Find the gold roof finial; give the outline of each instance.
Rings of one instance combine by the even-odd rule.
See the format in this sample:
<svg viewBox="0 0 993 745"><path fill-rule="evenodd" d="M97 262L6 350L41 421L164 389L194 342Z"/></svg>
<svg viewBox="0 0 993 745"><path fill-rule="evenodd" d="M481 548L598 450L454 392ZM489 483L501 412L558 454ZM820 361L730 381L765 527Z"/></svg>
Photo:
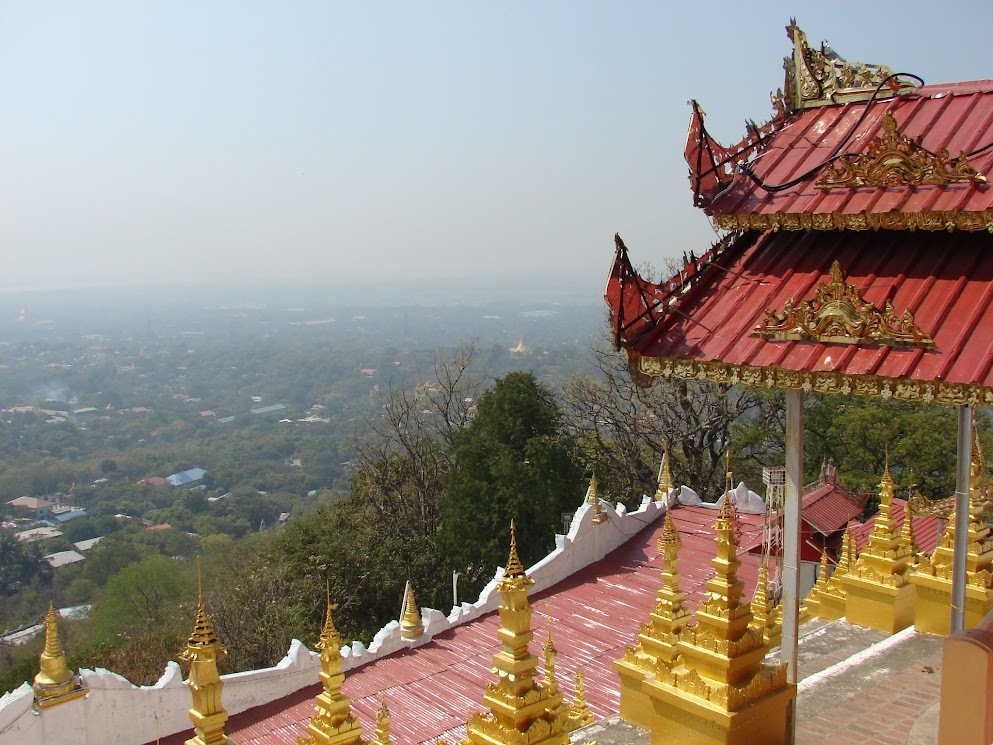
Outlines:
<svg viewBox="0 0 993 745"><path fill-rule="evenodd" d="M510 529L510 546L508 560L504 572L504 579L514 579L527 576L518 554L516 535L516 527L515 522L512 518Z"/></svg>
<svg viewBox="0 0 993 745"><path fill-rule="evenodd" d="M675 525L672 515L672 508L668 507L664 518L663 529L657 542L657 546L660 552L667 555L672 549L678 549L682 545L678 529Z"/></svg>
<svg viewBox="0 0 993 745"><path fill-rule="evenodd" d="M341 688L345 677L342 670L341 639L333 623L332 614L338 606L330 602L329 581L325 621L317 646L321 670L318 676L323 688L315 698L315 712L306 728L307 735L298 739L299 745L358 745L362 743L361 726L350 710L350 700L342 694Z"/></svg>
<svg viewBox="0 0 993 745"><path fill-rule="evenodd" d="M516 525L512 520L510 555L502 578L496 585L502 599L498 607L500 626L497 635L501 648L492 658L493 666L491 670L497 679L486 686L483 702L489 711L471 713L467 721L464 745L494 745L500 743L528 743L532 745L563 745L569 741L561 733L567 714L562 705L562 696L557 687L541 685L537 679L538 658L531 653L529 646L533 636L531 624L533 610L528 597L528 588L535 583L526 574L517 554Z"/></svg>
<svg viewBox="0 0 993 745"><path fill-rule="evenodd" d="M391 745L390 718L390 713L387 707L385 694L381 701L381 706L377 712L374 745Z"/></svg>
<svg viewBox="0 0 993 745"><path fill-rule="evenodd" d="M904 513L904 522L902 527L900 536L901 540L910 551L912 557L916 557L918 549L913 529L913 511L909 501L905 504Z"/></svg>
<svg viewBox="0 0 993 745"><path fill-rule="evenodd" d="M64 651L60 641L58 626L58 614L51 601L45 617L45 643L44 650L39 658L39 670L34 679L33 688L36 705L40 708L45 708L86 695L86 690L68 667Z"/></svg>
<svg viewBox="0 0 993 745"><path fill-rule="evenodd" d="M200 557L198 555L197 560L197 607L194 628L188 640L188 649L180 655L182 659L193 660L189 655L192 648L204 648L216 645L222 651L208 617L206 613L202 590Z"/></svg>
<svg viewBox="0 0 993 745"><path fill-rule="evenodd" d="M719 513L719 519L730 520L735 520L735 513L732 495L732 480L733 476L730 466L730 447L726 454L726 480L724 498Z"/></svg>
<svg viewBox="0 0 993 745"><path fill-rule="evenodd" d="M406 584L400 623L401 631L401 638L410 640L420 638L424 633L424 627L422 621L416 602L412 586L409 579Z"/></svg>
<svg viewBox="0 0 993 745"><path fill-rule="evenodd" d="M598 480L594 469L592 473L587 493L586 503L593 506L599 506L598 487Z"/></svg>
<svg viewBox="0 0 993 745"><path fill-rule="evenodd" d="M671 459L669 439L666 437L663 438L663 456L659 471L658 482L658 487L656 497L657 501L667 497L675 487L671 467Z"/></svg>
<svg viewBox="0 0 993 745"><path fill-rule="evenodd" d="M573 701L569 708L568 717L565 726L566 732L572 732L582 727L592 724L595 720L594 716L589 708L585 698L585 685L583 672L580 666L576 673Z"/></svg>
<svg viewBox="0 0 993 745"><path fill-rule="evenodd" d="M190 668L186 682L192 692L193 702L189 715L194 725L195 737L187 741L187 745L222 745L228 741L223 729L229 715L221 704L221 693L223 686L217 667L217 661L227 653L224 647L219 643L206 613L202 590L200 556L197 560L197 589L198 599L194 627L184 650L179 654L179 658L189 662Z"/></svg>
<svg viewBox="0 0 993 745"><path fill-rule="evenodd" d="M598 492L598 481L594 470L591 478L587 496L587 503L593 507L593 516L592 521L595 526L604 523L609 519L609 515L602 508Z"/></svg>
<svg viewBox="0 0 993 745"><path fill-rule="evenodd" d="M545 673L543 682L545 686L551 686L556 684L555 673L555 663L557 655L557 651L552 638L552 629L554 621L552 614L552 605L550 601L547 605L548 613L548 622L546 639L543 648Z"/></svg>

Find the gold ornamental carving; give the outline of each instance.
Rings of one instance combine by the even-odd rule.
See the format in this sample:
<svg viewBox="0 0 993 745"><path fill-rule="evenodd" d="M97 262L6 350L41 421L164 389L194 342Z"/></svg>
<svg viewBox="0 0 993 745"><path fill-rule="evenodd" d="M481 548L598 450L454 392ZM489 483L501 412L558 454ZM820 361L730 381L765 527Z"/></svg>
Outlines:
<svg viewBox="0 0 993 745"><path fill-rule="evenodd" d="M883 65L847 61L841 57L824 41L818 50L809 44L806 33L797 26L794 18L785 29L794 47L793 54L784 59L786 82L785 103L793 111L842 103L849 103L913 92L915 86L888 67Z"/></svg>
<svg viewBox="0 0 993 745"><path fill-rule="evenodd" d="M765 320L754 329L750 336L766 339L897 346L934 347L933 339L918 327L909 309L899 317L888 299L882 311L863 299L854 284L847 283L838 262L834 261L830 269L829 280L817 287L814 300L795 303L792 298L787 300L782 315L768 308ZM798 378L799 372L795 371L788 374ZM790 388L799 387L794 380Z"/></svg>
<svg viewBox="0 0 993 745"><path fill-rule="evenodd" d="M855 188L862 187L885 187L931 185L943 186L956 183L968 183L987 184L986 177L969 164L968 158L964 152L952 160L947 149L932 154L909 137L900 133L896 119L890 111L883 118L883 133L869 142L865 153L844 154L826 165L825 170L815 183L815 188L828 189L839 187Z"/></svg>
<svg viewBox="0 0 993 745"><path fill-rule="evenodd" d="M851 230L855 231L878 230L938 231L993 232L993 210L966 211L957 210L926 210L914 212L868 212L848 213L842 212L818 213L724 213L713 215L714 227L721 230L737 231L742 230Z"/></svg>
<svg viewBox="0 0 993 745"><path fill-rule="evenodd" d="M851 375L829 371L820 372L787 370L777 365L762 367L721 362L697 361L680 358L641 356L629 350L629 360L639 373L639 380L647 380L649 386L655 377L704 380L714 383L763 387L768 385L784 389L799 389L807 392L851 394L870 397L887 395L897 400L956 405L970 404L993 407L993 389L979 384L950 383L938 381L914 381L870 375Z"/></svg>

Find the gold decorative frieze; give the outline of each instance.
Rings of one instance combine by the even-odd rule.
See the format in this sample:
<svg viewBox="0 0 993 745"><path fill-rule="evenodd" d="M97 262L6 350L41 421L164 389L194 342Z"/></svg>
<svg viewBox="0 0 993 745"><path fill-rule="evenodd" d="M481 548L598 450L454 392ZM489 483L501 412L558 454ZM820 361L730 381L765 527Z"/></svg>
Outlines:
<svg viewBox="0 0 993 745"><path fill-rule="evenodd" d="M960 210L926 210L915 212L869 212L847 213L841 212L819 213L747 213L717 214L713 216L714 227L723 230L774 230L851 230L855 231L880 230L938 231L938 230L975 232L982 231L993 232L993 210L968 211Z"/></svg>
<svg viewBox="0 0 993 745"><path fill-rule="evenodd" d="M835 104L869 100L874 97L885 97L897 93L907 93L914 90L914 86L894 73L892 69L883 65L846 61L834 52L826 43L822 43L820 49L815 49L808 43L806 34L797 25L795 19L791 19L786 31L794 46L793 54L784 59L784 67L786 74L786 102L792 111ZM880 91L880 86L889 85Z"/></svg>
<svg viewBox="0 0 993 745"><path fill-rule="evenodd" d="M934 343L931 337L919 328L908 309L899 317L888 299L882 311L863 299L855 285L846 282L837 259L830 268L829 281L822 283L816 290L814 300L795 303L792 298L787 300L782 315L768 308L765 320L754 329L751 336L764 339L805 341L809 340L831 343L866 344L876 345L933 347Z"/></svg>
<svg viewBox="0 0 993 745"><path fill-rule="evenodd" d="M993 406L993 389L979 384L966 384L929 381L915 381L871 375L848 375L841 373L786 370L776 365L763 366L739 365L721 362L694 361L683 358L641 356L629 349L629 367L637 372L635 382L644 381L650 384L652 378L659 377L704 380L709 382L733 385L743 384L758 387L798 389L808 392L848 394L928 403L933 402L957 406L966 404Z"/></svg>
<svg viewBox="0 0 993 745"><path fill-rule="evenodd" d="M946 148L934 154L919 145L909 137L899 132L897 121L891 112L886 112L883 119L883 132L867 144L867 152L843 154L827 164L814 186L820 189L872 187L882 188L900 186L934 185L943 186L956 183L987 183L986 177L969 164L968 156L963 152L953 160Z"/></svg>

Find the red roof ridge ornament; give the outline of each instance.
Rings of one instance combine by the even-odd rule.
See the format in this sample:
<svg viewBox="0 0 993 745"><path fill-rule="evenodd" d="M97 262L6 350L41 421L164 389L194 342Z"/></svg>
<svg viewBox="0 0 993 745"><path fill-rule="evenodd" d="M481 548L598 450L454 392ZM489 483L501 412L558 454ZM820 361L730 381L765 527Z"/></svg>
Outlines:
<svg viewBox="0 0 993 745"><path fill-rule="evenodd" d="M966 154L962 152L958 158L951 160L947 148L935 154L925 149L909 137L900 133L897 121L892 112L886 112L883 121L883 132L868 143L867 152L842 155L828 164L814 185L821 189L840 187L856 188L866 186L883 188L897 186L936 185L943 186L954 183L968 183L987 184L987 178L970 165Z"/></svg>
<svg viewBox="0 0 993 745"><path fill-rule="evenodd" d="M866 101L892 95L913 93L917 88L884 65L848 61L839 56L826 41L822 43L819 51L809 45L806 34L792 17L786 31L794 46L792 55L784 58L784 67L786 74L786 104L792 112L829 105Z"/></svg>
<svg viewBox="0 0 993 745"><path fill-rule="evenodd" d="M933 339L917 325L910 310L905 310L902 317L897 316L891 301L887 300L882 311L864 300L855 285L846 282L838 261L834 260L830 269L830 279L817 287L814 300L795 303L791 297L786 301L782 315L767 308L765 320L752 331L751 336L771 340L815 341L827 343L897 346L934 347Z"/></svg>

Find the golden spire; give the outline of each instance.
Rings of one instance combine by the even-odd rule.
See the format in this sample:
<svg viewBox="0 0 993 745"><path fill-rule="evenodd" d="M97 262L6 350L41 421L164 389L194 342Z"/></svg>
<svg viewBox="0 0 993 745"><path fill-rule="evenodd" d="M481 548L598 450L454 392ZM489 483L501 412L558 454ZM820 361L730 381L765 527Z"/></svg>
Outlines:
<svg viewBox="0 0 993 745"><path fill-rule="evenodd" d="M765 643L771 646L778 646L782 631L777 627L777 605L770 597L768 591L769 576L767 559L764 559L760 565L756 586L750 608L753 618L751 626L762 631Z"/></svg>
<svg viewBox="0 0 993 745"><path fill-rule="evenodd" d="M827 589L828 583L828 560L827 549L823 548L821 553L820 566L819 572L815 583L804 600L803 605L808 612L814 616L819 616L821 609L821 598Z"/></svg>
<svg viewBox="0 0 993 745"><path fill-rule="evenodd" d="M590 479L586 499L586 503L592 506L599 506L598 487L598 480L594 470Z"/></svg>
<svg viewBox="0 0 993 745"><path fill-rule="evenodd" d="M676 527L672 518L672 508L667 506L663 524L663 529L657 542L657 547L666 559L673 558L669 556L669 552L673 551L677 552L682 545L678 529Z"/></svg>
<svg viewBox="0 0 993 745"><path fill-rule="evenodd" d="M867 544L854 562L849 554L847 570L838 580L845 589L845 617L850 622L893 634L913 622L915 591L909 579L914 559L910 546L897 530L893 512L894 486L887 449L884 472L879 485L880 505ZM853 550L854 541L849 541L849 551Z"/></svg>
<svg viewBox="0 0 993 745"><path fill-rule="evenodd" d="M657 541L662 567L661 573L662 585L657 594L657 601L649 616L649 622L642 625L637 648L630 650L633 655L634 665L653 672L658 663L670 664L676 655L676 645L681 630L691 619L689 612L683 605L685 595L679 588L678 553L682 544L679 533L672 516L673 508L668 505L664 519L663 528Z"/></svg>
<svg viewBox="0 0 993 745"><path fill-rule="evenodd" d="M188 640L185 650L179 654L179 658L190 663L189 675L186 682L192 692L193 704L188 714L193 723L195 736L186 741L186 745L223 745L229 741L223 730L228 716L221 703L221 693L223 686L217 668L217 661L227 653L218 641L206 613L202 592L200 557L197 561L197 581L198 597L194 628Z"/></svg>
<svg viewBox="0 0 993 745"><path fill-rule="evenodd" d="M732 472L730 466L730 449L727 450L726 457L726 482L723 502L719 514L719 519L730 520L735 521L736 517L732 503L732 498L731 494L732 488Z"/></svg>
<svg viewBox="0 0 993 745"><path fill-rule="evenodd" d="M338 607L330 603L329 581L325 622L317 646L322 671L318 675L324 689L315 698L315 712L307 728L307 736L298 738L299 745L354 745L362 742L360 724L350 711L350 700L342 694L341 689L345 677L342 671L341 638L333 623L332 614Z"/></svg>
<svg viewBox="0 0 993 745"><path fill-rule="evenodd" d="M86 695L86 689L82 687L78 678L69 670L64 651L61 645L58 627L58 614L51 602L45 617L45 648L39 659L39 671L35 676L33 685L35 704L42 709Z"/></svg>
<svg viewBox="0 0 993 745"><path fill-rule="evenodd" d="M586 500L587 504L591 505L593 509L593 516L592 521L594 525L602 524L608 520L609 516L602 508L598 492L598 481L594 470L591 477Z"/></svg>
<svg viewBox="0 0 993 745"><path fill-rule="evenodd" d="M392 745L389 721L390 721L390 713L387 707L385 696L381 700L381 705L377 713L376 718L375 738L374 745Z"/></svg>
<svg viewBox="0 0 993 745"><path fill-rule="evenodd" d="M575 690L572 703L569 709L567 721L565 726L566 732L571 732L594 723L595 719L585 699L585 688L583 671L581 667L577 669L575 681Z"/></svg>
<svg viewBox="0 0 993 745"><path fill-rule="evenodd" d="M675 487L671 467L671 459L669 441L667 437L663 439L663 456L659 471L658 482L658 488L655 497L656 501L665 500Z"/></svg>
<svg viewBox="0 0 993 745"><path fill-rule="evenodd" d="M511 534L509 555L502 579L498 585L497 589L502 591L502 585L515 584L523 584L529 586L535 583L528 577L518 555L515 521L512 518L510 529Z"/></svg>
<svg viewBox="0 0 993 745"><path fill-rule="evenodd" d="M534 581L527 577L517 553L515 525L512 521L510 552L506 568L497 588L502 596L498 609L501 626L498 634L502 649L493 656L493 671L498 681L487 685L484 700L490 711L471 714L467 722L465 745L519 744L526 732L528 745L566 745L569 741L564 729L566 714L562 706L562 697L555 686L542 686L536 681L537 658L530 652L529 643L533 637L531 626L532 609L526 593Z"/></svg>
<svg viewBox="0 0 993 745"><path fill-rule="evenodd" d="M543 648L545 673L543 683L546 687L556 686L555 669L555 663L557 655L557 650L553 643L552 634L553 618L552 616L551 603L548 603L548 622L546 639Z"/></svg>
<svg viewBox="0 0 993 745"><path fill-rule="evenodd" d="M902 542L910 551L912 557L916 557L918 550L913 529L913 514L909 500L905 505L904 514L904 522L901 530L900 537Z"/></svg>
<svg viewBox="0 0 993 745"><path fill-rule="evenodd" d="M401 618L400 622L401 632L401 638L411 640L419 638L424 634L424 627L422 621L416 602L412 586L409 579L406 584L404 600L403 606L401 610Z"/></svg>

